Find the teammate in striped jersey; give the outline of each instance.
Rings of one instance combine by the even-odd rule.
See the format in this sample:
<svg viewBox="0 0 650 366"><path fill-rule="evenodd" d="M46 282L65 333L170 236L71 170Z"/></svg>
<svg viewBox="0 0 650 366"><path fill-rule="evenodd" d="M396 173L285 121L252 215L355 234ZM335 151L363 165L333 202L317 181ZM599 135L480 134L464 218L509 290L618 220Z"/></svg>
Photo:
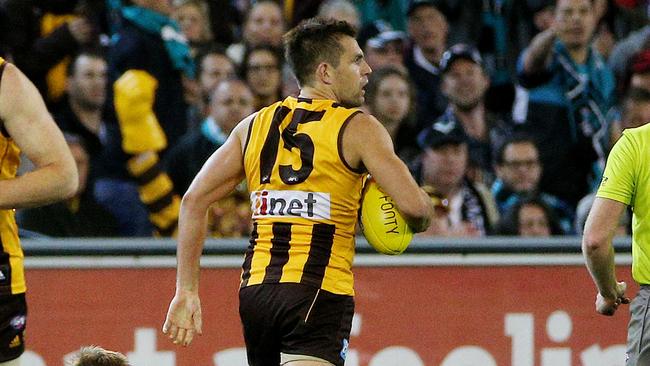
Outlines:
<svg viewBox="0 0 650 366"><path fill-rule="evenodd" d="M402 161L395 155L390 137L379 121L357 109L364 101L364 87L371 71L355 39L354 29L348 23L311 18L285 35L285 52L301 87L300 97L288 97L244 119L235 129L227 141L208 161L196 177L183 199L179 224L178 271L176 295L172 301L163 330L177 344L187 345L201 328L201 312L198 292L199 260L205 236L206 210L245 178L250 192L254 227L244 261L240 289L240 315L243 325L249 364L254 366L279 365L301 366L343 365L354 311L352 265L354 253L354 231L364 178L368 171L394 200L415 232L426 230L433 208L430 199L417 185Z"/></svg>
<svg viewBox="0 0 650 366"><path fill-rule="evenodd" d="M48 112L42 98L33 84L13 65L0 58L0 366L20 366L20 357L24 350L24 334L27 312L25 298L26 289L23 265L23 254L18 237L18 231L14 217L14 209L38 206L67 198L74 194L78 185L76 166L62 134ZM16 173L19 165L21 150L35 165L36 169L29 173L17 177Z"/></svg>

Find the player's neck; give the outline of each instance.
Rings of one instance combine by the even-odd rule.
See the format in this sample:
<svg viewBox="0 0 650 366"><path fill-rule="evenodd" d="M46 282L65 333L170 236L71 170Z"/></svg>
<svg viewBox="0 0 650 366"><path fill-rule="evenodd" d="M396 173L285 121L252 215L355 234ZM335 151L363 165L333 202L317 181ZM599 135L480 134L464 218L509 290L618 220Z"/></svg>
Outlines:
<svg viewBox="0 0 650 366"><path fill-rule="evenodd" d="M303 98L314 99L326 99L330 100L339 101L335 94L331 90L323 88L318 88L307 86L303 86L300 91L299 97Z"/></svg>

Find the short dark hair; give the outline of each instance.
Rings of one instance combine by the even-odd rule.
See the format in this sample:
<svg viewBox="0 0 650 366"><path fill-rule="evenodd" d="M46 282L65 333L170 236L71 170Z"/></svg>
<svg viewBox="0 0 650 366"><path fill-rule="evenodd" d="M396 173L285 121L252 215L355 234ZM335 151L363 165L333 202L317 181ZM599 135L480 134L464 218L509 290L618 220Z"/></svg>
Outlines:
<svg viewBox="0 0 650 366"><path fill-rule="evenodd" d="M195 58L196 59L195 66L197 78L201 74L202 70L202 61L209 56L216 55L224 57L230 60L234 68L235 64L226 53L226 49L222 46L218 44L211 44L209 47L202 50L197 54Z"/></svg>
<svg viewBox="0 0 650 366"><path fill-rule="evenodd" d="M71 364L73 366L130 366L127 359L122 353L106 350L97 346L87 346L80 349L75 356Z"/></svg>
<svg viewBox="0 0 650 366"><path fill-rule="evenodd" d="M507 147L514 144L523 143L529 143L533 145L538 151L539 149L535 140L532 135L522 132L517 132L512 135L506 138L506 140L501 143L494 152L493 159L496 165L503 165L504 161L504 157L505 151Z"/></svg>
<svg viewBox="0 0 650 366"><path fill-rule="evenodd" d="M344 51L340 43L340 37L345 36L356 37L356 31L354 27L345 21L341 21L316 17L305 20L284 35L285 57L297 79L299 84L302 86L311 82L313 72L319 63L326 62L338 68L339 60Z"/></svg>
<svg viewBox="0 0 650 366"><path fill-rule="evenodd" d="M650 101L650 91L647 90L642 88L636 87L634 87L629 89L625 96L625 101L628 102L646 102Z"/></svg>
<svg viewBox="0 0 650 366"><path fill-rule="evenodd" d="M76 54L71 61L67 64L66 69L66 76L69 77L73 75L76 71L77 63L78 59L84 56L91 58L96 58L101 59L106 61L106 58L104 54L101 50L93 48L88 48L90 49L85 49Z"/></svg>
<svg viewBox="0 0 650 366"><path fill-rule="evenodd" d="M539 195L533 194L534 195L525 196L517 201L508 208L501 218L498 224L498 232L500 235L511 236L519 236L519 233L521 224L519 221L519 214L524 207L530 205L536 206L542 209L548 222L551 236L563 235L563 231L556 214L553 210Z"/></svg>

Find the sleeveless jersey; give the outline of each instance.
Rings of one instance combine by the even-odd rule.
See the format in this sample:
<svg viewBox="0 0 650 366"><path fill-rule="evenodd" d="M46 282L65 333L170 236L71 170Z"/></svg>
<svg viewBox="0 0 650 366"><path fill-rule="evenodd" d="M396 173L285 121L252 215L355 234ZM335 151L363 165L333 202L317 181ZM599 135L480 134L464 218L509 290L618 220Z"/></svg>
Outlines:
<svg viewBox="0 0 650 366"><path fill-rule="evenodd" d="M289 97L282 101L260 110L251 123L244 154L245 173L250 193L254 226L243 266L241 287L264 283L301 283L319 288L336 294L353 295L353 277L351 269L355 248L355 231L363 181L363 172L355 170L344 161L341 149L343 131L346 125L359 110L342 107L333 101Z"/></svg>
<svg viewBox="0 0 650 366"><path fill-rule="evenodd" d="M0 296L23 293L26 291L23 264L23 260L24 256L20 244L18 234L18 229L15 221L14 210L0 210ZM0 179L11 179L15 177L20 161L20 150L13 140L9 136L0 120ZM6 64L6 63L1 57L0 60L0 81Z"/></svg>

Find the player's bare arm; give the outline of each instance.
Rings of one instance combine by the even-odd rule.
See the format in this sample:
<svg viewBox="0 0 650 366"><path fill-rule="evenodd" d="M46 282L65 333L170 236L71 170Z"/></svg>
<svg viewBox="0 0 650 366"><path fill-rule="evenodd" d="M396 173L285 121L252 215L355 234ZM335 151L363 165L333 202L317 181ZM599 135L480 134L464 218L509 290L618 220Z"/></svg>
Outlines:
<svg viewBox="0 0 650 366"><path fill-rule="evenodd" d="M382 189L394 199L409 225L416 232L424 231L429 225L433 212L433 205L427 194L418 186L403 161L395 154L392 141L387 131L375 117L362 113L355 115L346 128L343 137L343 156L352 167L364 166L375 179Z"/></svg>
<svg viewBox="0 0 650 366"><path fill-rule="evenodd" d="M613 315L621 303L629 303L629 299L625 295L626 284L622 282L617 282L615 273L614 252L612 242L618 222L626 207L623 203L609 199L596 197L585 225L582 247L588 269L599 291L596 301L596 307L598 312L604 315Z"/></svg>
<svg viewBox="0 0 650 366"><path fill-rule="evenodd" d="M163 332L169 336L175 344L186 346L190 344L195 333L202 333L201 305L198 290L199 284L200 258L206 236L207 218L207 211L210 206L228 194L244 179L243 156L243 149L248 129L253 117L251 116L241 122L233 131L227 141L209 158L195 178L183 198L180 209L177 253L178 263L176 293L170 305L166 320L163 326Z"/></svg>
<svg viewBox="0 0 650 366"><path fill-rule="evenodd" d="M6 64L0 85L0 118L6 130L21 150L35 165L36 169L15 179L0 181L0 209L23 208L45 204L70 197L76 192L78 185L77 168L61 132L50 115L38 91L22 72L12 65Z"/></svg>

